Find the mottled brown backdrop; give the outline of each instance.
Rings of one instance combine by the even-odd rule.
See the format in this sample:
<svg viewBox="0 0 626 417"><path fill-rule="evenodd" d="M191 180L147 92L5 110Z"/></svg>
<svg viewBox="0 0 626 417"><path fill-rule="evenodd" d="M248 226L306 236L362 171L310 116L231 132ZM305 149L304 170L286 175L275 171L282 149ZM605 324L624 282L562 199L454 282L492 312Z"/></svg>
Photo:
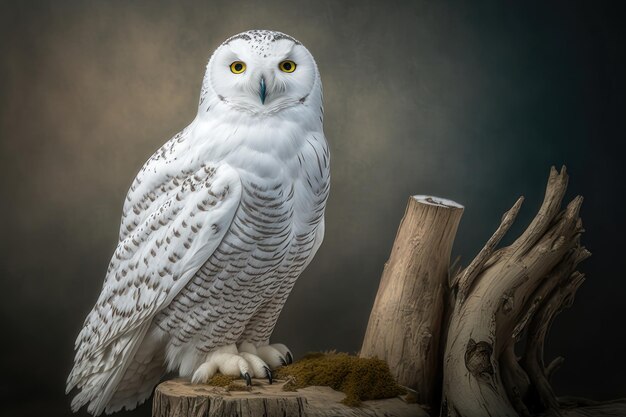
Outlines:
<svg viewBox="0 0 626 417"><path fill-rule="evenodd" d="M436 1L200 1L0 1L0 239L0 415L68 415L69 398L63 395L65 378L71 366L73 342L85 316L95 302L115 243L123 198L135 173L152 152L194 118L204 66L213 49L229 36L252 27L281 30L304 42L316 58L325 84L326 132L332 151L332 188L327 210L326 240L313 263L300 279L283 312L273 337L300 355L308 351L330 349L358 351L380 276L409 194L428 193L454 199L467 207L454 249L467 263L498 224L500 216L522 193L527 199L515 233L530 219L539 204L550 165L567 164L571 174L570 197L579 192L587 198L582 215L587 229L584 240L595 256L582 266L589 278L579 292L574 307L559 318L549 338L548 355L563 354L568 360L555 381L558 394L588 395L599 399L626 395L624 273L624 161L620 143L625 140L623 13L600 2L464 2L455 5ZM131 415L148 415L146 405Z"/></svg>

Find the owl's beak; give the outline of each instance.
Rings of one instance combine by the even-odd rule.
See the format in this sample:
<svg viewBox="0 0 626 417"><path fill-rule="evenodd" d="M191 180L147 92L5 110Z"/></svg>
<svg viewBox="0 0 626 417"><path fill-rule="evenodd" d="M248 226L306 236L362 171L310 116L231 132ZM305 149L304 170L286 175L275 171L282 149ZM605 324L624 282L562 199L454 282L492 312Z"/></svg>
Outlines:
<svg viewBox="0 0 626 417"><path fill-rule="evenodd" d="M264 104L266 97L266 86L265 82L264 77L261 77L260 85L260 89L259 93L262 104Z"/></svg>

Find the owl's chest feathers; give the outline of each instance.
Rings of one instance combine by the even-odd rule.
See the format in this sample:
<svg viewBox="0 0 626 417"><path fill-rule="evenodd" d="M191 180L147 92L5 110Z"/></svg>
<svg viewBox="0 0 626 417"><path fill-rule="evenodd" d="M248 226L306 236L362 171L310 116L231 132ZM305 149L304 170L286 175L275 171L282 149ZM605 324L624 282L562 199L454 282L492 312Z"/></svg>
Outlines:
<svg viewBox="0 0 626 417"><path fill-rule="evenodd" d="M231 228L233 233L225 243L228 251L243 249L248 255L246 263L271 275L274 270L278 275L286 277L296 272L297 266L303 263L312 249L317 229L323 217L329 182L328 151L323 133L316 134L302 130L295 124L270 128L241 128L228 139L239 144L221 159L239 172L242 185L242 199ZM249 276L250 282L265 279L265 275ZM266 288L270 293L276 288Z"/></svg>
<svg viewBox="0 0 626 417"><path fill-rule="evenodd" d="M317 167L317 163L303 163L311 158L317 161L316 155L308 155L307 150L303 149L288 159L282 159L275 156L260 157L256 164L250 166L233 161L230 165L239 171L242 184L242 197L236 218L254 233L255 239L261 246L269 245L279 252L314 233L322 217L328 189L328 171ZM308 148L313 152L313 148Z"/></svg>
<svg viewBox="0 0 626 417"><path fill-rule="evenodd" d="M329 172L329 158L327 144L320 126L309 126L305 123L286 120L236 120L229 123L221 122L219 134L208 140L205 154L211 158L210 163L226 163L239 173L243 188L241 207L253 220L260 216L273 223L281 222L289 218L297 229L303 224L310 224L325 201L328 192Z"/></svg>
<svg viewBox="0 0 626 417"><path fill-rule="evenodd" d="M320 126L312 126L287 120L259 121L235 120L197 121L167 144L152 159L138 178L141 189L152 189L162 182L174 186L177 178L181 179L207 166L216 166L227 164L238 172L242 186L242 196L236 217L255 238L265 240L282 239L285 231L294 236L314 233L322 217L329 186L329 157L327 144Z"/></svg>

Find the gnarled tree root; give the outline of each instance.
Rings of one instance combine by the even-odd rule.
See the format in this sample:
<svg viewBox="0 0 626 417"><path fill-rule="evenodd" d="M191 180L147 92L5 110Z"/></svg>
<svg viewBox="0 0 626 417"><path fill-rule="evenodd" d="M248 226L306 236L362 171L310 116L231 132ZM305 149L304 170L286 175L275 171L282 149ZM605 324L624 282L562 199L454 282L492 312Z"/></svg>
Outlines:
<svg viewBox="0 0 626 417"><path fill-rule="evenodd" d="M553 416L570 416L587 415L591 412L608 415L615 410L623 410L624 403L590 404L574 410L563 405L556 396L549 382L550 376L562 362L562 357L545 366L543 352L545 338L556 315L564 308L570 305L585 276L576 270L577 265L591 254L580 244L580 236L583 230L579 212L583 199L577 196L561 211L560 206L567 187L568 177L564 167L560 172L552 168L542 206L530 225L512 245L496 250L496 246L514 221L522 202L521 197L504 216L501 225L470 265L452 278L450 295L455 298L451 303L444 356L443 386L441 415L446 417L529 416L540 413ZM522 357L516 357L515 346L525 336L526 342Z"/></svg>

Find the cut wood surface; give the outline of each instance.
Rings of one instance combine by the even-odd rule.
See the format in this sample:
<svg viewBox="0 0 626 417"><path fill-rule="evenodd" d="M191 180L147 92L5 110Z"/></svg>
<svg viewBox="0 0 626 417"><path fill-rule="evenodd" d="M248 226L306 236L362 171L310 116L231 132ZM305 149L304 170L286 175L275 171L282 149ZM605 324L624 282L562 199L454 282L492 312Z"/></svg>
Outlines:
<svg viewBox="0 0 626 417"><path fill-rule="evenodd" d="M444 295L447 284L451 250L459 222L463 212L463 206L449 200L427 196L414 196L409 199L405 214L400 224L389 260L385 265L380 284L369 320L360 355L364 357L377 357L387 361L391 371L400 384L415 390L419 402L426 405L431 404L440 360L438 353L444 306Z"/></svg>
<svg viewBox="0 0 626 417"><path fill-rule="evenodd" d="M309 387L292 392L282 390L285 381L276 381L271 385L265 380L254 380L250 391L227 391L225 388L193 384L184 379L176 379L161 383L154 392L152 417L275 417L344 417L380 417L384 416L411 417L429 417L417 404L408 404L400 398L366 401L359 407L349 407L339 402L346 396L328 387Z"/></svg>

